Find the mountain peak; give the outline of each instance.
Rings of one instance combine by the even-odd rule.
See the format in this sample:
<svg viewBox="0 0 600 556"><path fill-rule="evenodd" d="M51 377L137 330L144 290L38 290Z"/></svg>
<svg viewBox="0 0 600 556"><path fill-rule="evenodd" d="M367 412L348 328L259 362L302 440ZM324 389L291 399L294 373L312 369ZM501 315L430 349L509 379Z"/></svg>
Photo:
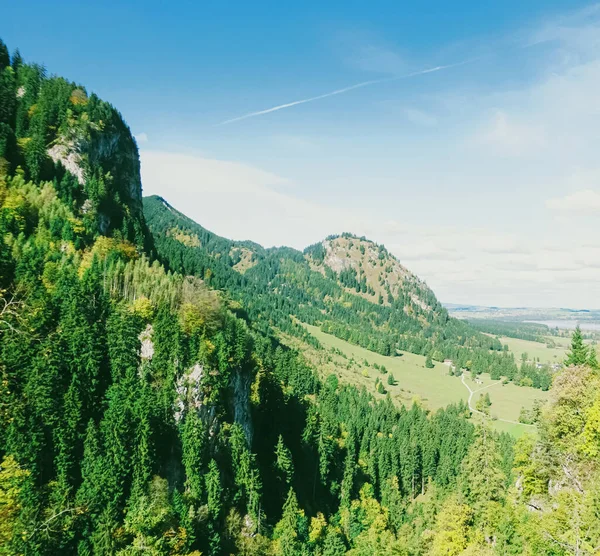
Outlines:
<svg viewBox="0 0 600 556"><path fill-rule="evenodd" d="M347 290L384 305L389 305L403 294L408 294L408 299L425 310L431 310L429 295L420 295L421 290L433 295L425 283L401 264L398 259L383 246L366 238L347 233L331 236L319 243L308 247L304 253L312 269L326 275L328 269L338 276L338 280Z"/></svg>

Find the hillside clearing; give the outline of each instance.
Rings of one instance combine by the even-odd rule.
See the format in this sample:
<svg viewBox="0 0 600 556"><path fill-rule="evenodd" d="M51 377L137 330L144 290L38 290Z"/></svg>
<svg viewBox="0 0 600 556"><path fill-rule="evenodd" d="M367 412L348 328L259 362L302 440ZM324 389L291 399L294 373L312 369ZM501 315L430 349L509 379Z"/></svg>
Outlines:
<svg viewBox="0 0 600 556"><path fill-rule="evenodd" d="M470 394L465 385L469 384L472 389L476 391L472 398L473 407L479 398L478 389L485 388L485 392L489 392L492 402L490 413L499 420L486 419L495 429L519 436L527 431L531 431L532 427L517 423L521 408L531 409L536 399L546 400L548 393L537 389L517 386L511 383L503 385L501 381L492 381L487 373L479 377L481 382L476 384L467 374L463 385L460 378L448 375L449 366L435 361L431 370L425 367L425 357L405 352L396 357L387 357L354 345L321 331L318 327L304 324L306 328L326 348L325 352L302 346L303 351L323 375L334 373L344 382L365 387L375 394L375 381L378 376L395 402L409 407L416 400L432 411L460 401L468 402ZM395 378L396 384L392 386L387 383L387 376L374 367L374 364L385 367ZM474 415L474 419L479 421L483 419Z"/></svg>

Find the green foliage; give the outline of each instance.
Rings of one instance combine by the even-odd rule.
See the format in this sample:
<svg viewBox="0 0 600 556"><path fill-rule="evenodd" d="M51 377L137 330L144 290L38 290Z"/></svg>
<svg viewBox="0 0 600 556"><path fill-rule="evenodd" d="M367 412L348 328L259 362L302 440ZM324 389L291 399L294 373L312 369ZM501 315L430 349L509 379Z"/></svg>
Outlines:
<svg viewBox="0 0 600 556"><path fill-rule="evenodd" d="M540 342L545 342L545 337L552 335L554 331L546 325L537 323L517 322L507 322L499 320L477 318L468 321L470 326L485 333L492 334L496 336L505 336L529 341Z"/></svg>
<svg viewBox="0 0 600 556"><path fill-rule="evenodd" d="M589 349L589 353L587 362L586 362L588 366L592 368L597 370L600 369L600 365L597 358L597 354L595 345L591 345L588 349Z"/></svg>
<svg viewBox="0 0 600 556"><path fill-rule="evenodd" d="M283 514L281 519L277 524L274 530L273 536L275 540L274 547L274 553L278 556L295 556L301 553L301 547L306 542L307 530L307 525L304 513L299 507L296 495L293 489L290 489L285 503L283 507Z"/></svg>
<svg viewBox="0 0 600 556"><path fill-rule="evenodd" d="M291 453L284 443L281 434L279 436L275 451L275 467L277 472L288 487L291 486L294 473L294 467Z"/></svg>
<svg viewBox="0 0 600 556"><path fill-rule="evenodd" d="M0 466L0 554L10 554L8 548L12 543L13 537L20 534L17 527L19 513L21 509L20 496L24 484L29 474L27 470L20 468L14 457L9 455L4 457Z"/></svg>

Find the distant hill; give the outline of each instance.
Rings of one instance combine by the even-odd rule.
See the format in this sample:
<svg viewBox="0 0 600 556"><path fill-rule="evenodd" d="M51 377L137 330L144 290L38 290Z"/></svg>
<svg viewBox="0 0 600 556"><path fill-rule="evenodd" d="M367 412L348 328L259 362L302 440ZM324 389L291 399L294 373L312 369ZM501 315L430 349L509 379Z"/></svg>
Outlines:
<svg viewBox="0 0 600 556"><path fill-rule="evenodd" d="M392 305L396 299L403 298L405 303L404 308L407 313L412 312L414 304L426 312L440 311L441 307L433 293L424 282L403 266L386 248L363 237L358 237L347 233L340 236L331 236L320 243L308 247L304 253L312 269L332 277L350 293L356 293L369 300L385 305Z"/></svg>
<svg viewBox="0 0 600 556"><path fill-rule="evenodd" d="M558 322L550 327L558 326L561 329L560 321L564 321L565 325L564 328L569 328L569 322L573 323L577 321L595 323L600 323L600 310L587 309L528 307L504 307L471 305L465 304L443 303L444 307L448 310L451 315L469 319L490 319L510 321L514 322L531 321L556 321Z"/></svg>

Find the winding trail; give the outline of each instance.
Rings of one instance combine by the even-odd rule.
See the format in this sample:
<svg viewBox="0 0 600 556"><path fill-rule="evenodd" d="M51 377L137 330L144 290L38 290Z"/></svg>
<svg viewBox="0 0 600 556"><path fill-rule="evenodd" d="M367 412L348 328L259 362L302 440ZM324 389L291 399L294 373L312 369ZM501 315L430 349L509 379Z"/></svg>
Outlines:
<svg viewBox="0 0 600 556"><path fill-rule="evenodd" d="M481 391L502 383L500 382L493 383L478 389L474 390L465 382L465 376L464 372L461 376L461 380L462 384L466 387L469 392L468 405L471 411L489 419L488 415L476 409L472 405L472 399L474 394ZM505 419L497 418L496 420L507 423L529 427L535 427L535 425L527 424Z"/></svg>

